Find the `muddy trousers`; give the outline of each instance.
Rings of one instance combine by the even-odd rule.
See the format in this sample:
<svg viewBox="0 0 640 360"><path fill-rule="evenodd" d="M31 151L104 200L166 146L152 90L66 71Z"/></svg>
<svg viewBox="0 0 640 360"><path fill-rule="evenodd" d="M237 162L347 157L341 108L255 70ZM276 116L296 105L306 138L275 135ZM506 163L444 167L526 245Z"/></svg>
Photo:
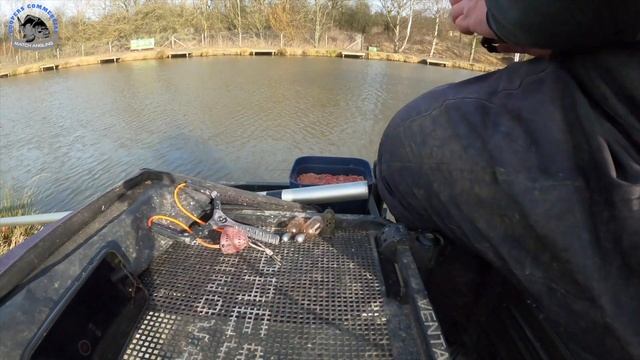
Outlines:
<svg viewBox="0 0 640 360"><path fill-rule="evenodd" d="M639 139L632 139L610 123L607 113L585 94L561 64L546 60L533 60L512 65L505 69L434 89L417 98L398 112L387 127L380 144L376 173L380 193L395 218L410 228L434 231L442 234L446 242L467 255L457 257L454 265L444 264L446 271L433 270L433 284L449 284L429 288L435 307L446 321L444 329L463 329L478 288L483 286L484 263L501 273L544 314L545 322L573 358L602 359L640 358L640 168Z"/></svg>

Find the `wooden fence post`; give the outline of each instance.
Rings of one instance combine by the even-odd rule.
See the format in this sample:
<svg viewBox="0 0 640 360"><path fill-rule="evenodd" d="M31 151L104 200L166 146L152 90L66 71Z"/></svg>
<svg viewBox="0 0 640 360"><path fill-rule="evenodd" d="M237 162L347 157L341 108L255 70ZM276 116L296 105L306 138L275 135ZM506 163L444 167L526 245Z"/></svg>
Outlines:
<svg viewBox="0 0 640 360"><path fill-rule="evenodd" d="M111 55L112 51L112 43L110 39L109 44L109 52Z"/></svg>
<svg viewBox="0 0 640 360"><path fill-rule="evenodd" d="M60 55L59 48L56 48L56 51L57 59L60 60Z"/></svg>
<svg viewBox="0 0 640 360"><path fill-rule="evenodd" d="M83 57L85 56L84 49L84 45L82 42L81 47L81 56Z"/></svg>

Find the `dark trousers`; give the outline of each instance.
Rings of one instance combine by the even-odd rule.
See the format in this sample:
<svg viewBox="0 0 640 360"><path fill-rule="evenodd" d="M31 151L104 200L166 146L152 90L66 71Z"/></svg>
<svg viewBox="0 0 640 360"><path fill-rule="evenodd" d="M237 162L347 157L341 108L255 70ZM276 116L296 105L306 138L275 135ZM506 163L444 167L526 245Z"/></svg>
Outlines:
<svg viewBox="0 0 640 360"><path fill-rule="evenodd" d="M616 116L585 90L561 61L533 60L457 83L439 87L420 96L397 113L388 126L380 143L376 174L381 195L396 219L411 228L438 231L450 243L489 264L516 285L543 312L550 327L575 358L612 359L640 358L640 139L635 137L640 126L640 113L628 112L626 123L636 127L629 130L619 126ZM447 280L453 288L446 294L457 294L467 301L440 300L436 304L454 325L474 302L470 289L482 281L478 264L458 264ZM593 84L612 97L637 101L640 90L638 81L635 94L617 94L606 89L610 84ZM640 81L640 58L633 74Z"/></svg>

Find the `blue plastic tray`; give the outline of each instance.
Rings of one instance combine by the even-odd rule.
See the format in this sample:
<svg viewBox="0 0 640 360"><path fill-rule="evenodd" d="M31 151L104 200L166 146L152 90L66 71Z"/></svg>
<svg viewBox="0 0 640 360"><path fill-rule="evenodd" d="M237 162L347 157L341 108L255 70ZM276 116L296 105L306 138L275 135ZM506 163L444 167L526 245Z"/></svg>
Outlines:
<svg viewBox="0 0 640 360"><path fill-rule="evenodd" d="M369 185L370 192L374 182L371 167L368 161L359 158L343 157L309 156L304 156L296 159L291 169L289 181L291 188L307 187L315 185L305 185L298 183L297 179L299 175L306 173L326 174L337 175L356 175L365 178ZM357 201L329 204L325 204L325 207L331 208L338 213L368 213L368 203L366 199L361 201Z"/></svg>

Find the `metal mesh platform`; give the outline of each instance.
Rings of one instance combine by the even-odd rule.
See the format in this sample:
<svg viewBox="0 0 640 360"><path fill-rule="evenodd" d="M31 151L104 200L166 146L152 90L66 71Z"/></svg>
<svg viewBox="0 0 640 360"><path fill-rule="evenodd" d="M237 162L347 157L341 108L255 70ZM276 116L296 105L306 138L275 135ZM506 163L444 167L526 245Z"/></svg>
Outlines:
<svg viewBox="0 0 640 360"><path fill-rule="evenodd" d="M284 262L280 268L266 255L251 248L238 255L225 255L199 246L176 242L141 275L141 280L149 293L150 301L123 355L123 359L145 359L178 358L192 359L357 358L387 359L392 357L386 317L383 307L383 283L372 242L364 232L337 232L334 237L301 243L291 242L272 247Z"/></svg>

